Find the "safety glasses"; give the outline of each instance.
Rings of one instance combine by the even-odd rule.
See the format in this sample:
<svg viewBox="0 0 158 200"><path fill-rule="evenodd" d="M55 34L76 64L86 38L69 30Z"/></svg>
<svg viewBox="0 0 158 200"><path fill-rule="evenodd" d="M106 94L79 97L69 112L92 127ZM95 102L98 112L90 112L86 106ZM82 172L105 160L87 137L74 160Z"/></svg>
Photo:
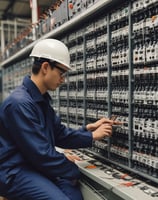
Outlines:
<svg viewBox="0 0 158 200"><path fill-rule="evenodd" d="M48 63L52 66L51 67L55 68L54 67L60 70L60 75L61 77L65 77L67 75L67 71L57 65L57 62L50 62Z"/></svg>

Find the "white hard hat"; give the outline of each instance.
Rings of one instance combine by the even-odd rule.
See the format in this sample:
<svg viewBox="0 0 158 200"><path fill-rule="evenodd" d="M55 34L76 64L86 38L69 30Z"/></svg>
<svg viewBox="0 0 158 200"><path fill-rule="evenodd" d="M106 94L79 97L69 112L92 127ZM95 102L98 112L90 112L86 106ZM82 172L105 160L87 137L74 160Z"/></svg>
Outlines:
<svg viewBox="0 0 158 200"><path fill-rule="evenodd" d="M35 44L30 55L31 57L44 58L48 59L52 61L55 61L63 65L60 66L65 70L69 70L71 69L70 64L70 55L67 46L62 42L58 40L54 39L43 39Z"/></svg>

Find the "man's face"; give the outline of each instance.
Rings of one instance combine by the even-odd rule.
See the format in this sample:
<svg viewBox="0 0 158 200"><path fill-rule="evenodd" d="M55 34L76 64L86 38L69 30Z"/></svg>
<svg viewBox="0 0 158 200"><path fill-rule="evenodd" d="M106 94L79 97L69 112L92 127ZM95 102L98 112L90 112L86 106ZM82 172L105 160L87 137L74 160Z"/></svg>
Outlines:
<svg viewBox="0 0 158 200"><path fill-rule="evenodd" d="M53 70L48 62L48 65L44 79L44 83L46 90L50 90L52 91L56 90L56 88L60 86L65 80L65 78L63 74L63 70L58 67L54 67Z"/></svg>

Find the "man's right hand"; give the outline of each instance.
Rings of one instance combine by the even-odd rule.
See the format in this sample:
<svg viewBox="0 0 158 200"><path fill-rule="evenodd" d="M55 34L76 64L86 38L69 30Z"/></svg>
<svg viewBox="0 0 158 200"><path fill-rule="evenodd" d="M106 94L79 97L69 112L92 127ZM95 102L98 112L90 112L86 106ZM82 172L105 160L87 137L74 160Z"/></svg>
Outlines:
<svg viewBox="0 0 158 200"><path fill-rule="evenodd" d="M92 132L93 140L99 140L105 137L110 137L112 134L112 124L108 123L105 123L103 124L96 129L96 130Z"/></svg>

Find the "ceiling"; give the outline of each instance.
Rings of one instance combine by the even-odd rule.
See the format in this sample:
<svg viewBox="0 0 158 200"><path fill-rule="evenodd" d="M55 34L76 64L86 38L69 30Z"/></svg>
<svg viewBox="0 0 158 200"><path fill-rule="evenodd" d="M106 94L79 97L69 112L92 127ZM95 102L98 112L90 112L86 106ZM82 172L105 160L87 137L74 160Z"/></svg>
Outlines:
<svg viewBox="0 0 158 200"><path fill-rule="evenodd" d="M28 20L32 19L31 18L31 14L30 1L32 0L0 0L0 20L13 20L18 18ZM39 12L39 16L41 14L49 8L53 3L57 2L57 0L37 0L38 7Z"/></svg>
<svg viewBox="0 0 158 200"><path fill-rule="evenodd" d="M32 22L32 11L30 6L30 2L32 2L35 0L0 0L0 52L3 52L6 45L13 41L25 28L29 27ZM60 0L37 0L38 12L38 18L41 19L44 13L49 13L48 10L50 10L54 4L59 3Z"/></svg>

